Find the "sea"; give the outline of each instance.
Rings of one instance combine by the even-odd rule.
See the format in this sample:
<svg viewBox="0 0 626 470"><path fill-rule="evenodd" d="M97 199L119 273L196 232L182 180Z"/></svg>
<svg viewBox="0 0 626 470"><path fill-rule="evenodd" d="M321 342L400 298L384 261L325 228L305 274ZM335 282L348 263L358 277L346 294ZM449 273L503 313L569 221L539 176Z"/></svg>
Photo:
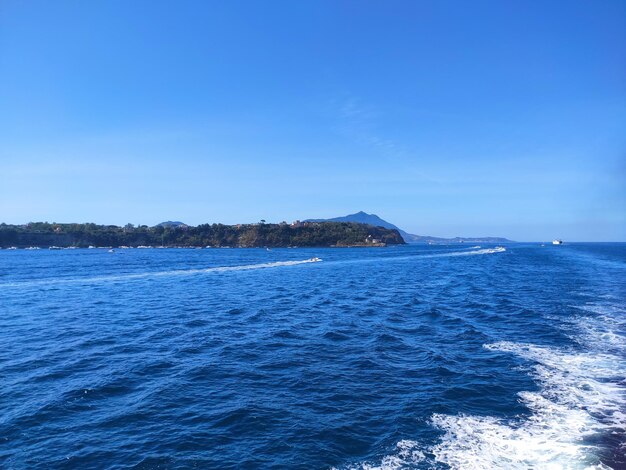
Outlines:
<svg viewBox="0 0 626 470"><path fill-rule="evenodd" d="M150 249L0 250L0 468L11 469L612 469L626 469L626 243L519 244L500 246L477 244L391 246L386 248Z"/></svg>

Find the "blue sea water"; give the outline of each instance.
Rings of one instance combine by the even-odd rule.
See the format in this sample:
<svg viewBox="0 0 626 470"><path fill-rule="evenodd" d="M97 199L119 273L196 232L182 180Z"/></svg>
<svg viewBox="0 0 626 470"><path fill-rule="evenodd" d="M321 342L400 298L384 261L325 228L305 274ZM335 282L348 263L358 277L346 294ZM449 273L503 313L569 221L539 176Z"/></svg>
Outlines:
<svg viewBox="0 0 626 470"><path fill-rule="evenodd" d="M448 468L461 469L626 468L626 244L511 244L504 249L491 246L418 246L342 249L177 249L0 251L0 468L260 468L345 469Z"/></svg>

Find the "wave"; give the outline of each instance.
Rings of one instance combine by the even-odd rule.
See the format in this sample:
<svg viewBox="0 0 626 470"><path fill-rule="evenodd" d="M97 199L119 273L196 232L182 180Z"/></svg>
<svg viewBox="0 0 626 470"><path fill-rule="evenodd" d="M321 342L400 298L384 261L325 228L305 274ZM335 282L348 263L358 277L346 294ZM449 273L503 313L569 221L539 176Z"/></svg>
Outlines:
<svg viewBox="0 0 626 470"><path fill-rule="evenodd" d="M446 464L453 468L476 469L504 467L512 469L526 469L530 467L579 468L607 468L590 452L591 446L583 444L585 439L599 432L624 432L626 423L623 411L623 388L617 383L626 371L624 363L619 357L600 353L576 353L545 347L507 342L484 345L489 350L512 353L535 363L531 374L542 387L538 392L519 392L519 398L529 409L530 415L523 420L510 422L492 417L458 415L454 416L435 414L432 418L432 424L445 432L439 443L431 449L436 461Z"/></svg>
<svg viewBox="0 0 626 470"><path fill-rule="evenodd" d="M81 277L65 279L47 279L32 281L11 282L7 283L0 283L0 287L24 287L65 284L86 284L104 282L123 281L163 277L184 276L189 276L199 274L264 269L299 265L320 262L320 258L311 258L311 259L292 261L280 261L247 265L229 266L223 266L206 268L182 270L173 270L135 273L89 277Z"/></svg>
<svg viewBox="0 0 626 470"><path fill-rule="evenodd" d="M593 314L592 316L584 316L576 317L569 321L579 334L570 336L573 340L580 344L594 347L602 351L626 355L626 340L623 335L626 333L626 310L623 306L596 304L587 304L582 306L574 306L574 308Z"/></svg>
<svg viewBox="0 0 626 470"><path fill-rule="evenodd" d="M77 284L86 284L104 282L125 281L172 276L186 276L205 273L217 272L240 271L299 265L322 261L318 258L305 259L307 260L273 262L248 265L215 267L198 269L176 270L108 275L89 277L82 277L63 279L45 279L30 281L21 281L0 283L0 288L30 287L52 285ZM341 263L352 262L368 262L395 261L405 259L451 257L483 255L506 252L506 248L498 246L494 248L476 249L468 251L458 251L441 253L383 258L375 258L363 260L338 261Z"/></svg>
<svg viewBox="0 0 626 470"><path fill-rule="evenodd" d="M364 258L336 259L324 263L330 266L359 264L386 263L413 260L436 258L467 256L486 255L506 252L508 250L504 247L498 246L497 247L474 250L474 249L467 250L466 247L463 252L456 248L452 251L448 251L435 253L423 253L397 256L393 255L384 257L376 256Z"/></svg>
<svg viewBox="0 0 626 470"><path fill-rule="evenodd" d="M379 464L363 463L347 466L345 470L399 470L409 468L418 464L426 460L426 455L421 450L418 442L410 440L402 440L397 443L393 454L385 456ZM334 467L332 470L336 470Z"/></svg>
<svg viewBox="0 0 626 470"><path fill-rule="evenodd" d="M498 246L493 248L473 249L461 251L460 250L441 252L442 253L422 254L402 256L384 258L371 258L363 260L352 260L349 262L370 262L391 261L415 259L450 257L470 256L485 255L498 253L502 253L507 251L505 247Z"/></svg>
<svg viewBox="0 0 626 470"><path fill-rule="evenodd" d="M425 255L421 257L425 258L444 257L471 256L478 255L492 254L505 252L507 248L498 246L493 248L475 249L468 251L458 251L445 253L441 253L429 255Z"/></svg>
<svg viewBox="0 0 626 470"><path fill-rule="evenodd" d="M623 352L626 339L623 334L623 320L612 318L611 313L625 310L621 307L589 306L580 307L584 311L602 312L602 316L572 319L578 327L578 343L586 349L580 351L504 341L483 345L487 350L513 354L532 363L530 373L540 387L538 391L524 391L517 394L529 411L526 416L509 419L485 416L433 414L429 423L444 432L436 444L422 447L417 441L399 441L398 450L383 458L378 467L366 462L350 468L375 469L395 469L419 466L419 462L426 459L430 469L441 465L454 469L474 470L493 468L522 469L534 468L609 469L596 454L597 448L587 443L603 435L611 435L613 439L619 438L625 447L626 423L625 389L626 363Z"/></svg>

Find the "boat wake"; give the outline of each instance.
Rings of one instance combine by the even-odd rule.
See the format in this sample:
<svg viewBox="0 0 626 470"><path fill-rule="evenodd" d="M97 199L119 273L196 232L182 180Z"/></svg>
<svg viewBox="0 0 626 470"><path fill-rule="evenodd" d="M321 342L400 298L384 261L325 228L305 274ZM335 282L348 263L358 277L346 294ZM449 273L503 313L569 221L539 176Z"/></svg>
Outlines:
<svg viewBox="0 0 626 470"><path fill-rule="evenodd" d="M83 277L63 279L45 279L33 281L27 281L4 283L0 283L0 288L42 286L64 284L88 284L105 282L126 281L164 277L183 276L189 276L208 273L219 273L237 271L244 271L273 268L292 266L319 262L323 261L319 258L311 258L306 260L286 261L280 261L247 265L229 266L223 266L197 269L160 271L98 276L92 277Z"/></svg>
<svg viewBox="0 0 626 470"><path fill-rule="evenodd" d="M470 251L457 251L453 252L441 253L420 256L425 258L448 257L468 256L472 256L490 254L501 253L506 251L505 247L498 246L493 248L474 249Z"/></svg>
<svg viewBox="0 0 626 470"><path fill-rule="evenodd" d="M584 444L585 440L600 432L624 433L626 424L624 410L624 388L618 384L626 371L624 361L617 356L599 353L577 353L526 344L501 342L484 346L488 349L515 354L534 363L531 374L542 387L538 392L520 392L519 397L531 413L522 421L507 422L493 417L433 415L432 424L445 432L439 443L431 449L436 461L446 464L453 468L477 469L503 467L514 469L526 469L530 467L579 468L607 468L590 451L593 446Z"/></svg>
<svg viewBox="0 0 626 470"><path fill-rule="evenodd" d="M600 317L578 320L581 325L579 343L584 343L584 352L505 341L483 345L487 350L517 355L533 364L528 370L540 387L537 392L523 391L517 395L530 412L526 416L508 419L486 416L433 414L429 423L444 432L435 446L422 446L418 441L404 440L399 442L396 449L377 464L363 463L347 468L376 469L395 469L419 467L425 465L429 468L476 469L500 468L515 469L542 468L595 469L610 469L599 460L600 447L592 445L606 435L621 442L622 449L626 448L626 362L623 354L626 343L622 330L613 328ZM606 338L612 339L607 349ZM610 308L602 310L605 315Z"/></svg>

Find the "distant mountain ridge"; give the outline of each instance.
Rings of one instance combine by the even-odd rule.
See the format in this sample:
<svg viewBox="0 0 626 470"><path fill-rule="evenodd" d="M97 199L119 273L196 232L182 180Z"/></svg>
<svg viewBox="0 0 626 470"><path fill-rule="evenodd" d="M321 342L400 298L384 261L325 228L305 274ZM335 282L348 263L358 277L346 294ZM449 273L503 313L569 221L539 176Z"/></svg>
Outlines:
<svg viewBox="0 0 626 470"><path fill-rule="evenodd" d="M382 219L374 214L368 214L360 210L359 212L345 216L326 219L308 219L304 222L353 222L366 224L385 228L398 230L398 231L408 244L410 242L406 239L414 235L409 234L393 224Z"/></svg>
<svg viewBox="0 0 626 470"><path fill-rule="evenodd" d="M511 243L514 241L501 237L464 237L444 238L411 234L401 229L395 225L386 221L374 214L369 214L362 211L344 216L327 219L308 219L304 222L353 222L366 224L391 229L396 229L407 243L462 243L467 242L476 243L480 242L487 243Z"/></svg>

